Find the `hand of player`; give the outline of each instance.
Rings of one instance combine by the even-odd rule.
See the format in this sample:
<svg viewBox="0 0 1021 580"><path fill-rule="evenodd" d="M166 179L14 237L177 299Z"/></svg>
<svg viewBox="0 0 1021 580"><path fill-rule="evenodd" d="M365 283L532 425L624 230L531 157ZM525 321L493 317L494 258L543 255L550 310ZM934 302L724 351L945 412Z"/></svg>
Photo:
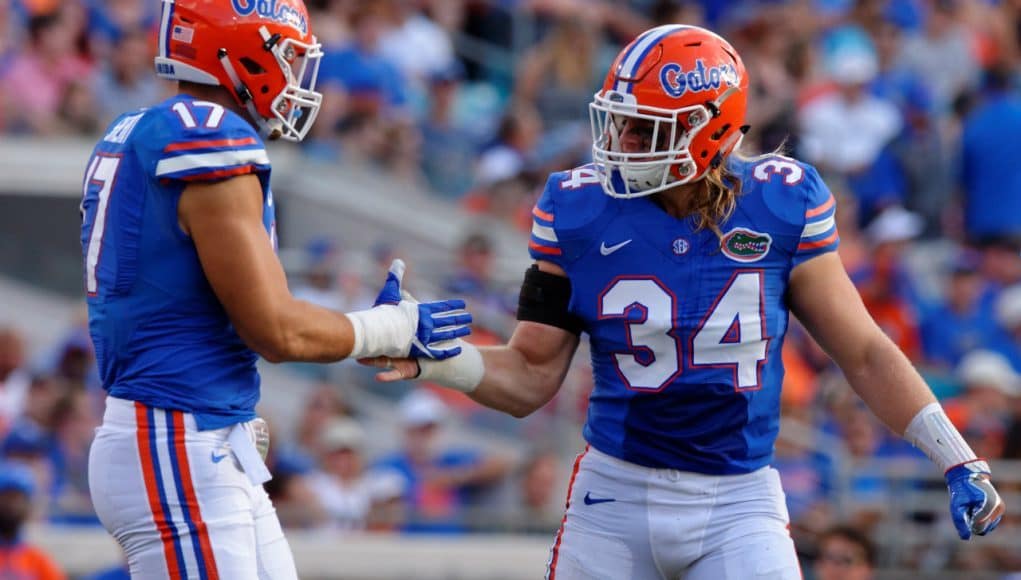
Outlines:
<svg viewBox="0 0 1021 580"><path fill-rule="evenodd" d="M374 303L374 308L389 305L397 306L411 321L414 332L408 349L400 353L404 357L433 359L440 360L455 356L461 352L461 348L451 341L470 334L471 314L464 310L466 303L462 300L450 300L420 303L401 288L406 265L401 259L395 259L391 264L385 282Z"/></svg>
<svg viewBox="0 0 1021 580"><path fill-rule="evenodd" d="M417 359L409 358L374 357L372 358L364 358L357 361L366 366L386 369L374 375L377 381L386 383L417 378L420 372L420 367Z"/></svg>
<svg viewBox="0 0 1021 580"><path fill-rule="evenodd" d="M973 534L984 535L996 528L1002 517L1005 509L1004 504L990 480L989 465L984 461L975 461L951 468L945 475L950 495L950 510L954 524L961 539L966 540Z"/></svg>

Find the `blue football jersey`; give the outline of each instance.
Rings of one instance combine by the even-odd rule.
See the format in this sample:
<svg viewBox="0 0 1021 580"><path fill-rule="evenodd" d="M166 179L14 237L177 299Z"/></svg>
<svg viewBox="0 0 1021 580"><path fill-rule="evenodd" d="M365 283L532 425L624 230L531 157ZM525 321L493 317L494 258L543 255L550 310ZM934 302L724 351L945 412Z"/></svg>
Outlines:
<svg viewBox="0 0 1021 580"><path fill-rule="evenodd" d="M551 261L565 270L573 286L569 310L582 319L590 341L594 382L583 436L600 451L640 465L713 474L746 473L770 463L778 430L783 370L780 350L789 321L785 294L791 269L801 262L838 247L833 198L814 168L786 157L770 156L751 161L731 160L731 170L743 183L733 216L720 225L722 238L710 230L696 231L691 220L671 217L649 197L624 200L605 196L592 166L553 174L535 208L530 250L533 259Z"/></svg>
<svg viewBox="0 0 1021 580"><path fill-rule="evenodd" d="M199 429L215 429L251 419L259 396L259 378L256 368L257 355L241 341L204 275L194 244L179 226L177 205L187 183L219 180L242 174L256 174L262 182L267 243L275 245L273 199L269 188L270 164L262 141L248 121L219 105L179 94L156 106L126 114L115 120L97 145L88 164L83 185L81 238L90 329L102 382L110 395L157 407L195 413Z"/></svg>

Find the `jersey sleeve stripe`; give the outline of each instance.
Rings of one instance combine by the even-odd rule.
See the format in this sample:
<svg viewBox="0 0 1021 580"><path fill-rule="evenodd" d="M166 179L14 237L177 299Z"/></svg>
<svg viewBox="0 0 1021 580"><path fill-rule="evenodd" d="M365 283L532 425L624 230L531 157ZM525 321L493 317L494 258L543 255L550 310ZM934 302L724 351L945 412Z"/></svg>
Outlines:
<svg viewBox="0 0 1021 580"><path fill-rule="evenodd" d="M555 230L551 227L546 226L534 221L531 232L533 236L541 240L556 243L559 241L556 234Z"/></svg>
<svg viewBox="0 0 1021 580"><path fill-rule="evenodd" d="M549 222L550 225L552 225L555 216L551 213L546 212L537 207L533 207L533 216L546 222Z"/></svg>
<svg viewBox="0 0 1021 580"><path fill-rule="evenodd" d="M269 165L270 161L264 149L255 149L251 150L233 150L165 158L158 162L155 173L156 177L165 177L173 174L202 169L217 170L229 168L233 166L252 164Z"/></svg>
<svg viewBox="0 0 1021 580"><path fill-rule="evenodd" d="M831 215L831 216L821 221L806 224L803 230L802 239L814 237L826 233L835 227L835 217Z"/></svg>
<svg viewBox="0 0 1021 580"><path fill-rule="evenodd" d="M809 250L825 247L830 245L839 240L838 232L834 230L831 235L821 240L809 242L803 242L799 244L798 251Z"/></svg>
<svg viewBox="0 0 1021 580"><path fill-rule="evenodd" d="M260 169L260 166L250 164L232 168L194 173L177 176L176 177L184 181L206 181L215 180L253 173Z"/></svg>
<svg viewBox="0 0 1021 580"><path fill-rule="evenodd" d="M529 242L529 249L540 254L551 255L561 255L563 251L559 248L555 247L543 246L533 240Z"/></svg>
<svg viewBox="0 0 1021 580"><path fill-rule="evenodd" d="M834 206L835 202L834 196L830 195L826 202L814 208L808 210L805 214L806 219L814 217L820 215L824 213Z"/></svg>
<svg viewBox="0 0 1021 580"><path fill-rule="evenodd" d="M257 140L252 137L238 139L226 139L214 140L192 141L173 143L167 146L163 151L166 153L177 151L197 149L234 148L238 148L257 144Z"/></svg>

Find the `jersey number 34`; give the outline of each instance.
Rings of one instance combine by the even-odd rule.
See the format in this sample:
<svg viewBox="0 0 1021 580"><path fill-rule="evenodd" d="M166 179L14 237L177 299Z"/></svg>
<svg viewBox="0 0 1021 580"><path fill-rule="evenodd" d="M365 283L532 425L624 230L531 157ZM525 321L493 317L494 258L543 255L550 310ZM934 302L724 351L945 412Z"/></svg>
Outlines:
<svg viewBox="0 0 1021 580"><path fill-rule="evenodd" d="M629 387L636 390L659 391L684 372L686 356L689 368L729 368L733 369L735 389L759 389L759 368L766 358L769 339L766 335L763 307L763 273L756 270L736 271L689 338L681 335L678 320L678 299L674 293L655 277L639 276L615 279L599 297L599 319L624 318L627 349L613 354L619 374Z"/></svg>

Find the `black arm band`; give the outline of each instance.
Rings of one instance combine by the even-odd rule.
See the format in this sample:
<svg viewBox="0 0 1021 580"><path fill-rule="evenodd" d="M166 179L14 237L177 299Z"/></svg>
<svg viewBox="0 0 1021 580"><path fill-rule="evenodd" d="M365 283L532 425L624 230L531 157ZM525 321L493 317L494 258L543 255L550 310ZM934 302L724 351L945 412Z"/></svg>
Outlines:
<svg viewBox="0 0 1021 580"><path fill-rule="evenodd" d="M569 312L569 304L571 296L571 282L566 277L541 271L536 264L527 270L520 290L517 317L521 321L529 321L554 326L568 331L574 334L580 334L583 328L583 321L577 316Z"/></svg>

